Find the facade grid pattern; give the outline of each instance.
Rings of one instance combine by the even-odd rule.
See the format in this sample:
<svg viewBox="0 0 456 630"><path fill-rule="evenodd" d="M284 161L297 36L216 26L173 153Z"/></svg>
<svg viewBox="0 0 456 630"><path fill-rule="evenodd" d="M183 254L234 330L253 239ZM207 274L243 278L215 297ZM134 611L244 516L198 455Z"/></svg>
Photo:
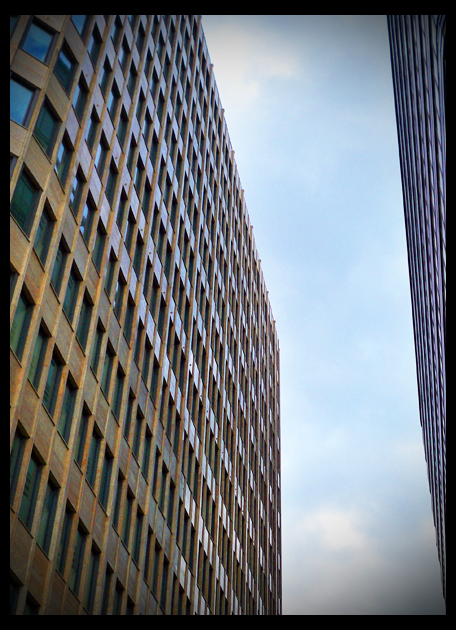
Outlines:
<svg viewBox="0 0 456 630"><path fill-rule="evenodd" d="M280 410L279 345L266 287L199 16L70 16L10 15L10 188L11 210L10 300L11 448L10 481L11 611L16 614L281 614Z"/></svg>
<svg viewBox="0 0 456 630"><path fill-rule="evenodd" d="M431 496L444 596L446 591L446 357L446 166L445 51L446 16L388 16L388 23L399 146L412 304L420 415Z"/></svg>

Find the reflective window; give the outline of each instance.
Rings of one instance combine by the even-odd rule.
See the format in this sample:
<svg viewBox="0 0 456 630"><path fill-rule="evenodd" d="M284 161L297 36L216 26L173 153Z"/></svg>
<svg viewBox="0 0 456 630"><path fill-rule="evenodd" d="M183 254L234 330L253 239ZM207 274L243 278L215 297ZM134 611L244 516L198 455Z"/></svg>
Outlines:
<svg viewBox="0 0 456 630"><path fill-rule="evenodd" d="M33 22L29 29L25 40L21 48L39 60L45 62L48 56L51 46L53 38L53 34L42 26L35 22Z"/></svg>

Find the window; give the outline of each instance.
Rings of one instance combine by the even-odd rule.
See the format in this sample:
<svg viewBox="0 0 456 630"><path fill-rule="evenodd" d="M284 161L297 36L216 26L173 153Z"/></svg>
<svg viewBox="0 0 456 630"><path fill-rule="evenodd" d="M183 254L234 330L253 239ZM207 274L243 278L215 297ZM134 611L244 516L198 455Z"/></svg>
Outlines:
<svg viewBox="0 0 456 630"><path fill-rule="evenodd" d="M133 559L138 565L139 563L141 547L142 528L143 524L144 516L138 508L136 518L135 531L133 551Z"/></svg>
<svg viewBox="0 0 456 630"><path fill-rule="evenodd" d="M98 576L100 552L93 544L92 546L86 588L84 605L87 611L91 614L93 614L94 604L95 603L96 585Z"/></svg>
<svg viewBox="0 0 456 630"><path fill-rule="evenodd" d="M45 62L48 60L51 47L54 36L53 32L46 28L41 23L36 20L33 19L21 48L39 60Z"/></svg>
<svg viewBox="0 0 456 630"><path fill-rule="evenodd" d="M113 465L113 456L106 447L103 466L99 492L99 500L104 509L107 510L108 501L109 497L110 483Z"/></svg>
<svg viewBox="0 0 456 630"><path fill-rule="evenodd" d="M57 134L60 126L60 122L57 116L51 108L48 102L44 101L34 129L34 134L40 144L47 155L51 158Z"/></svg>
<svg viewBox="0 0 456 630"><path fill-rule="evenodd" d="M26 438L17 428L14 438L10 458L10 504L12 505L14 500L21 467L23 457L25 448Z"/></svg>
<svg viewBox="0 0 456 630"><path fill-rule="evenodd" d="M83 35L86 29L88 22L88 18L91 16L85 15L72 15L71 19L80 36L83 37Z"/></svg>
<svg viewBox="0 0 456 630"><path fill-rule="evenodd" d="M119 320L120 320L121 316L122 309L123 303L123 298L126 285L126 282L121 273L119 271L119 275L114 297L113 310Z"/></svg>
<svg viewBox="0 0 456 630"><path fill-rule="evenodd" d="M130 344L135 308L135 304L132 297L130 293L129 293L127 301L125 318L124 325L124 334L126 338L128 343Z"/></svg>
<svg viewBox="0 0 456 630"><path fill-rule="evenodd" d="M59 54L54 71L60 82L68 94L70 92L73 78L77 64L74 59L67 46L64 44Z"/></svg>
<svg viewBox="0 0 456 630"><path fill-rule="evenodd" d="M124 108L122 106L121 114L119 120L117 132L117 136L120 143L123 148L124 146L128 125L129 119L128 121L128 116Z"/></svg>
<svg viewBox="0 0 456 630"><path fill-rule="evenodd" d="M78 119L81 123L87 102L89 91L83 73L81 73L77 87L75 93L73 100L73 106Z"/></svg>
<svg viewBox="0 0 456 630"><path fill-rule="evenodd" d="M101 75L100 81L100 85L101 91L104 97L105 97L110 78L112 72L112 68L110 64L109 59L106 57Z"/></svg>
<svg viewBox="0 0 456 630"><path fill-rule="evenodd" d="M62 284L66 263L68 256L68 250L65 243L63 239L61 239L54 264L53 272L51 278L51 286L53 287L56 294L59 295Z"/></svg>
<svg viewBox="0 0 456 630"><path fill-rule="evenodd" d="M63 309L69 320L72 324L79 291L79 288L81 281L77 272L75 266L73 266L70 273L67 286L63 307Z"/></svg>
<svg viewBox="0 0 456 630"><path fill-rule="evenodd" d="M86 181L81 169L78 168L73 184L72 190L70 194L69 205L76 218L79 213L79 208L84 188Z"/></svg>
<svg viewBox="0 0 456 630"><path fill-rule="evenodd" d="M77 393L77 389L68 376L65 391L58 427L58 431L67 444L68 443L70 435L75 404Z"/></svg>
<svg viewBox="0 0 456 630"><path fill-rule="evenodd" d="M67 504L65 512L60 542L59 551L57 559L57 569L63 576L65 569L66 561L69 544L74 512L68 504Z"/></svg>
<svg viewBox="0 0 456 630"><path fill-rule="evenodd" d="M71 569L69 581L69 586L77 597L79 593L80 582L84 560L84 555L87 537L87 533L83 529L81 524L80 524L76 533L76 538L75 542L73 559Z"/></svg>
<svg viewBox="0 0 456 630"><path fill-rule="evenodd" d="M18 181L11 204L10 210L11 214L26 235L29 236L31 229L40 194L39 190L28 174L25 169L23 169Z"/></svg>
<svg viewBox="0 0 456 630"><path fill-rule="evenodd" d="M118 87L114 81L108 100L107 108L112 121L114 122L120 100L120 93Z"/></svg>
<svg viewBox="0 0 456 630"><path fill-rule="evenodd" d="M90 195L88 195L84 206L83 215L81 220L80 231L87 245L89 244L90 239L94 221L96 211L96 207Z"/></svg>
<svg viewBox="0 0 456 630"><path fill-rule="evenodd" d="M91 367L95 375L97 375L102 344L103 336L105 331L100 321L99 321L97 326L91 359Z"/></svg>
<svg viewBox="0 0 456 630"><path fill-rule="evenodd" d="M103 590L103 595L100 614L104 615L108 614L109 598L111 587L113 571L108 564L106 568L105 580Z"/></svg>
<svg viewBox="0 0 456 630"><path fill-rule="evenodd" d="M19 516L26 527L30 530L33 522L42 470L42 465L34 453L32 453L30 460L24 487L21 504L19 512Z"/></svg>
<svg viewBox="0 0 456 630"><path fill-rule="evenodd" d="M98 462L99 455L101 442L101 438L98 434L95 428L92 435L87 467L86 478L91 487L94 488L96 479Z"/></svg>
<svg viewBox="0 0 456 630"><path fill-rule="evenodd" d="M119 473L117 484L116 495L113 513L112 523L114 528L117 529L121 503L123 483L124 480Z"/></svg>
<svg viewBox="0 0 456 630"><path fill-rule="evenodd" d="M88 46L88 52L92 62L92 63L95 68L100 52L102 43L102 39L99 31L97 26L95 26Z"/></svg>
<svg viewBox="0 0 456 630"><path fill-rule="evenodd" d="M115 353L109 343L107 347L104 361L102 377L101 382L101 388L106 397L108 397L111 378L112 368L113 366Z"/></svg>
<svg viewBox="0 0 456 630"><path fill-rule="evenodd" d="M44 267L47 257L55 222L49 211L49 206L46 204L43 210L35 238L34 248L37 255Z"/></svg>
<svg viewBox="0 0 456 630"><path fill-rule="evenodd" d="M96 233L92 256L94 264L98 271L100 271L103 258L104 251L106 240L106 232L103 225L100 220L97 227L97 233Z"/></svg>
<svg viewBox="0 0 456 630"><path fill-rule="evenodd" d="M123 387L124 389L125 374L118 368L116 377L112 409L114 416L119 419L121 411L122 405Z"/></svg>
<svg viewBox="0 0 456 630"><path fill-rule="evenodd" d="M115 191L118 175L118 171L114 161L111 161L105 192L109 203L112 207L114 199Z"/></svg>
<svg viewBox="0 0 456 630"><path fill-rule="evenodd" d="M134 498L128 489L127 493L127 497L126 504L124 512L124 521L123 526L122 541L127 548L129 544L130 532L132 512Z"/></svg>
<svg viewBox="0 0 456 630"><path fill-rule="evenodd" d="M95 108L92 111L86 134L86 141L89 148L92 153L92 151L94 146L98 128L100 124L99 118Z"/></svg>
<svg viewBox="0 0 456 630"><path fill-rule="evenodd" d="M68 138L65 136L59 148L58 152L55 166L55 170L58 176L63 187L65 186L70 166L72 156L73 152L73 148L70 143Z"/></svg>
<svg viewBox="0 0 456 630"><path fill-rule="evenodd" d="M51 416L52 417L54 413L61 376L62 364L55 351L54 351L49 368L47 380L43 397L43 404Z"/></svg>
<svg viewBox="0 0 456 630"><path fill-rule="evenodd" d="M27 298L23 292L21 292L18 303L12 327L10 333L10 347L16 355L19 360L21 359L25 344L33 310L33 305Z"/></svg>
<svg viewBox="0 0 456 630"><path fill-rule="evenodd" d="M50 477L48 481L43 507L40 524L37 536L37 541L45 553L48 554L50 546L52 535L56 511L59 489Z"/></svg>
<svg viewBox="0 0 456 630"><path fill-rule="evenodd" d="M88 428L90 413L84 406L81 416L78 432L76 452L75 456L75 460L79 466L82 466Z"/></svg>
<svg viewBox="0 0 456 630"><path fill-rule="evenodd" d="M109 147L108 142L106 138L102 132L102 134L98 146L95 159L95 166L98 172L100 179L102 179L105 168L107 156L108 155Z"/></svg>
<svg viewBox="0 0 456 630"><path fill-rule="evenodd" d="M10 119L21 125L26 125L29 120L29 116L31 112L31 106L35 91L35 90L27 85L17 77L10 77Z"/></svg>
<svg viewBox="0 0 456 630"><path fill-rule="evenodd" d="M84 351L86 348L87 341L90 325L91 315L93 307L93 303L91 302L90 298L86 292L84 296L81 307L77 331L76 334L78 340Z"/></svg>

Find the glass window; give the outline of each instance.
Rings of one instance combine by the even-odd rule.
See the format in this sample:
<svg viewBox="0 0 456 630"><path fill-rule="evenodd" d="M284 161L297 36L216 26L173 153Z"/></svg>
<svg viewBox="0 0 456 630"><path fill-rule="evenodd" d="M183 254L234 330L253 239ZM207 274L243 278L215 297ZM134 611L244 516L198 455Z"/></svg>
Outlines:
<svg viewBox="0 0 456 630"><path fill-rule="evenodd" d="M92 310L93 306L86 294L85 294L82 302L78 325L76 335L79 342L85 351L89 330Z"/></svg>
<svg viewBox="0 0 456 630"><path fill-rule="evenodd" d="M67 380L63 402L58 427L59 432L67 444L68 443L70 435L73 416L77 392L77 390L68 378Z"/></svg>
<svg viewBox="0 0 456 630"><path fill-rule="evenodd" d="M16 78L10 77L10 119L22 125L26 124L35 90L27 86Z"/></svg>
<svg viewBox="0 0 456 630"><path fill-rule="evenodd" d="M65 269L68 253L64 243L62 238L57 252L51 279L51 284L55 291L57 295L59 294L61 287Z"/></svg>
<svg viewBox="0 0 456 630"><path fill-rule="evenodd" d="M102 475L99 492L99 501L106 511L108 502L111 476L113 465L113 457L106 448L105 455L103 465Z"/></svg>
<svg viewBox="0 0 456 630"><path fill-rule="evenodd" d="M39 486L41 476L42 466L34 454L32 454L29 465L25 482L21 504L19 512L19 516L26 527L30 530L33 522L34 517Z"/></svg>
<svg viewBox="0 0 456 630"><path fill-rule="evenodd" d="M100 271L103 257L104 250L106 239L106 233L102 224L100 220L98 225L93 250L93 261L98 271Z"/></svg>
<svg viewBox="0 0 456 630"><path fill-rule="evenodd" d="M85 599L85 607L90 614L92 614L94 607L96 590L96 586L99 568L100 552L92 545L88 577L86 586Z"/></svg>
<svg viewBox="0 0 456 630"><path fill-rule="evenodd" d="M20 361L21 360L33 309L33 305L28 301L23 292L22 292L19 299L12 327L10 333L10 346Z"/></svg>
<svg viewBox="0 0 456 630"><path fill-rule="evenodd" d="M69 581L69 586L77 597L79 593L80 581L82 572L87 535L79 525L76 535L73 558Z"/></svg>
<svg viewBox="0 0 456 630"><path fill-rule="evenodd" d="M76 114L79 121L82 121L83 116L88 96L88 88L82 73L81 74L75 93L73 100L73 106Z"/></svg>
<svg viewBox="0 0 456 630"><path fill-rule="evenodd" d="M89 454L87 468L86 478L88 482L93 488L95 484L97 471L99 453L100 451L101 437L94 430L92 437Z"/></svg>
<svg viewBox="0 0 456 630"><path fill-rule="evenodd" d="M52 236L54 226L54 222L45 206L43 210L35 238L34 248L43 266L45 264Z"/></svg>
<svg viewBox="0 0 456 630"><path fill-rule="evenodd" d="M60 52L56 63L54 71L60 82L67 92L70 92L74 73L77 65L66 46L63 46Z"/></svg>
<svg viewBox="0 0 456 630"><path fill-rule="evenodd" d="M58 176L63 187L65 186L70 166L73 150L68 139L65 136L59 148L59 149L55 166L55 170Z"/></svg>
<svg viewBox="0 0 456 630"><path fill-rule="evenodd" d="M94 66L96 65L99 55L101 48L102 40L101 36L97 27L94 27L93 31L88 47L88 52Z"/></svg>
<svg viewBox="0 0 456 630"><path fill-rule="evenodd" d="M83 192L85 183L85 179L81 170L82 169L78 169L76 176L74 180L72 190L70 194L69 205L75 216L77 217L79 213L79 207Z"/></svg>
<svg viewBox="0 0 456 630"><path fill-rule="evenodd" d="M34 388L38 390L39 385L43 368L47 345L48 340L48 336L44 329L40 327L36 341L31 363L28 377Z"/></svg>
<svg viewBox="0 0 456 630"><path fill-rule="evenodd" d="M81 233L86 243L88 244L90 239L91 234L95 215L96 209L93 203L88 196L85 204L82 218L80 228Z"/></svg>
<svg viewBox="0 0 456 630"><path fill-rule="evenodd" d="M108 397L111 378L112 369L114 361L114 351L108 346L106 352L104 361L102 377L101 382L101 388L106 397Z"/></svg>
<svg viewBox="0 0 456 630"><path fill-rule="evenodd" d="M86 25L88 16L86 15L72 15L71 17L72 21L78 32L81 36L82 38Z"/></svg>
<svg viewBox="0 0 456 630"><path fill-rule="evenodd" d="M48 482L43 507L40 524L37 536L37 541L38 543L46 554L48 553L52 536L53 529L56 511L59 488L49 478Z"/></svg>
<svg viewBox="0 0 456 630"><path fill-rule="evenodd" d="M44 63L47 60L49 51L50 51L53 38L53 33L40 24L33 20L21 48Z"/></svg>
<svg viewBox="0 0 456 630"><path fill-rule="evenodd" d="M48 156L51 156L53 149L60 124L60 122L55 114L51 109L49 105L45 102L42 107L35 126L34 134Z"/></svg>
<svg viewBox="0 0 456 630"><path fill-rule="evenodd" d="M12 506L14 499L18 480L25 448L26 439L18 429L16 431L10 456L10 503Z"/></svg>
<svg viewBox="0 0 456 630"><path fill-rule="evenodd" d="M43 403L52 418L54 412L59 387L62 365L54 352L49 368L47 380L43 397Z"/></svg>
<svg viewBox="0 0 456 630"><path fill-rule="evenodd" d="M67 554L69 543L74 512L70 509L69 505L67 505L64 518L57 562L57 570L63 575L65 569Z"/></svg>
<svg viewBox="0 0 456 630"><path fill-rule="evenodd" d="M23 169L18 181L11 204L10 210L11 214L24 232L28 236L30 232L34 217L35 212L39 197L39 190L27 173Z"/></svg>
<svg viewBox="0 0 456 630"><path fill-rule="evenodd" d="M63 309L68 318L71 323L73 319L80 284L80 280L75 271L72 267L68 283L63 306Z"/></svg>

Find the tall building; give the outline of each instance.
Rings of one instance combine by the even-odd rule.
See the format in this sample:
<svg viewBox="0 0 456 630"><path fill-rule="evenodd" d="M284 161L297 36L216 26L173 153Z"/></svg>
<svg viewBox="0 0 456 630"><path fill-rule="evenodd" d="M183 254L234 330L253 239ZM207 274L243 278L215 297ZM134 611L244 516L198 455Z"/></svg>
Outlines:
<svg viewBox="0 0 456 630"><path fill-rule="evenodd" d="M17 614L281 614L280 412L278 342L269 300L199 16L82 16L23 15L10 17L10 168L11 228L10 289L11 457L10 492L11 611Z"/></svg>
<svg viewBox="0 0 456 630"><path fill-rule="evenodd" d="M446 371L446 164L445 51L446 17L440 15L428 16L388 16L388 23L398 135L409 265L418 385L420 417L423 435L444 595L446 591Z"/></svg>

